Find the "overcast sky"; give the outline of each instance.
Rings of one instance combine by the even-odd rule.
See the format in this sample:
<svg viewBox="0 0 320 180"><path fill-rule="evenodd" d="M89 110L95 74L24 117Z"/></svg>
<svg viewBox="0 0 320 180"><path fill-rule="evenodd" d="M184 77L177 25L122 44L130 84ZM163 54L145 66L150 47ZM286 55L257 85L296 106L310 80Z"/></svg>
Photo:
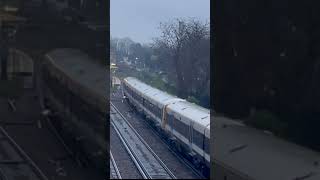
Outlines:
<svg viewBox="0 0 320 180"><path fill-rule="evenodd" d="M204 21L210 21L210 0L111 0L110 5L110 19L111 37L128 37L135 41L143 43L147 43L151 42L153 37L156 37L160 35L158 28L160 22L171 20L175 18L183 18L194 17Z"/></svg>

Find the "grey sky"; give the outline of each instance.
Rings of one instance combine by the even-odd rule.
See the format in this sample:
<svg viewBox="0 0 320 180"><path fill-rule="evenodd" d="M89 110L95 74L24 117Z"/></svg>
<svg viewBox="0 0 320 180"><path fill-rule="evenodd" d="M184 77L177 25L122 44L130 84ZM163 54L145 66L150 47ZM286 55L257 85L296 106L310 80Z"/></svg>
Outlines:
<svg viewBox="0 0 320 180"><path fill-rule="evenodd" d="M133 40L138 42L145 43L151 42L152 38L160 35L158 28L160 22L171 20L175 18L183 18L194 17L199 19L205 21L210 19L210 0L111 0L110 5L110 20L111 36L116 37L129 37Z"/></svg>

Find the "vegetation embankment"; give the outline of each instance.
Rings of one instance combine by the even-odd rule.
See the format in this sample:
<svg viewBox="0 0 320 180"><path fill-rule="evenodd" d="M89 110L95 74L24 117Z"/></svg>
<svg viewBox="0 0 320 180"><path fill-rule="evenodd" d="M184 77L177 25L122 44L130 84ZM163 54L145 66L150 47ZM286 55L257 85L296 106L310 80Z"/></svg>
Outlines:
<svg viewBox="0 0 320 180"><path fill-rule="evenodd" d="M114 54L117 64L123 64L122 71L120 67L117 73L121 76L134 76L148 84L172 94L208 108L210 107L210 41L209 24L195 19L177 19L169 22L161 23L159 27L161 35L154 39L153 43L147 45L134 42L128 38L119 39L115 38L111 38L111 50ZM124 71L123 67L127 67Z"/></svg>

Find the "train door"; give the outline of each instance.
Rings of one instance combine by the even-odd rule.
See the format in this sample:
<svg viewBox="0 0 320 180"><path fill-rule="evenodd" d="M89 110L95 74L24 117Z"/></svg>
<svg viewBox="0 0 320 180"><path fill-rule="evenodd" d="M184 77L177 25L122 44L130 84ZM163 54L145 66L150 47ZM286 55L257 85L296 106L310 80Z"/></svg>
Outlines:
<svg viewBox="0 0 320 180"><path fill-rule="evenodd" d="M193 134L192 125L192 121L191 121L187 118L186 117L184 121L188 127L188 135L187 133L186 137L188 140L188 146L191 153L192 151L192 132ZM181 121L181 116L180 119Z"/></svg>
<svg viewBox="0 0 320 180"><path fill-rule="evenodd" d="M161 125L162 123L162 128L166 130L167 131L171 131L172 133L172 120L173 122L172 117L171 119L169 114L168 113L168 109L167 111L168 104L167 104L163 106L162 110L161 121L162 119Z"/></svg>
<svg viewBox="0 0 320 180"><path fill-rule="evenodd" d="M203 144L204 144L203 146L204 156L203 156L205 159L206 155L206 154L210 156L210 125L211 124L207 125L207 129L206 127L204 131L204 135Z"/></svg>
<svg viewBox="0 0 320 180"><path fill-rule="evenodd" d="M171 134L172 137L174 137L173 131L174 129L175 124L174 123L174 118L173 114L169 114L168 110L166 113L168 120L169 130Z"/></svg>

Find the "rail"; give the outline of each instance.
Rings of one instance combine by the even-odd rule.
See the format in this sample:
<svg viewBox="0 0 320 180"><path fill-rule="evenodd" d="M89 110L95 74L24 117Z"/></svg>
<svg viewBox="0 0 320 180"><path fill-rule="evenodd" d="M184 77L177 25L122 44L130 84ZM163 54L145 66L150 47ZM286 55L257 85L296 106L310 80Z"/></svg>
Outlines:
<svg viewBox="0 0 320 180"><path fill-rule="evenodd" d="M1 142L5 141L9 143L10 147L6 146L9 148L14 150L15 151L10 151L11 155L12 156L16 158L7 160L4 159L0 160L0 175L1 179L5 180L8 179L12 179L8 176L12 175L12 172L6 174L6 170L9 169L2 166L2 165L6 164L16 165L20 167L21 168L10 168L11 171L16 171L21 174L22 170L21 172L23 166L21 165L27 165L28 167L27 169L25 166L24 170L27 171L31 169L32 173L28 172L30 176L30 179L35 180L48 180L48 179L32 160L18 145L7 133L1 126L0 128L0 138Z"/></svg>
<svg viewBox="0 0 320 180"><path fill-rule="evenodd" d="M176 151L172 147L172 146L169 142L162 138L162 134L155 130L153 126L145 119L143 119L150 128L153 131L151 131L155 136L159 136L163 145L166 146L167 146L168 150L179 160L184 163L187 167L189 167L192 172L197 175L199 179L206 179L209 177L207 177L201 173L198 169L196 169L192 163L193 162L191 162Z"/></svg>
<svg viewBox="0 0 320 180"><path fill-rule="evenodd" d="M111 124L114 128L117 134L120 138L130 156L144 179L177 179L174 175L154 152L149 146L142 138L139 134L131 125L115 106L110 102L111 106L110 111L111 109L110 117L111 115Z"/></svg>
<svg viewBox="0 0 320 180"><path fill-rule="evenodd" d="M113 179L122 179L120 172L117 165L111 152L110 150L110 178Z"/></svg>

